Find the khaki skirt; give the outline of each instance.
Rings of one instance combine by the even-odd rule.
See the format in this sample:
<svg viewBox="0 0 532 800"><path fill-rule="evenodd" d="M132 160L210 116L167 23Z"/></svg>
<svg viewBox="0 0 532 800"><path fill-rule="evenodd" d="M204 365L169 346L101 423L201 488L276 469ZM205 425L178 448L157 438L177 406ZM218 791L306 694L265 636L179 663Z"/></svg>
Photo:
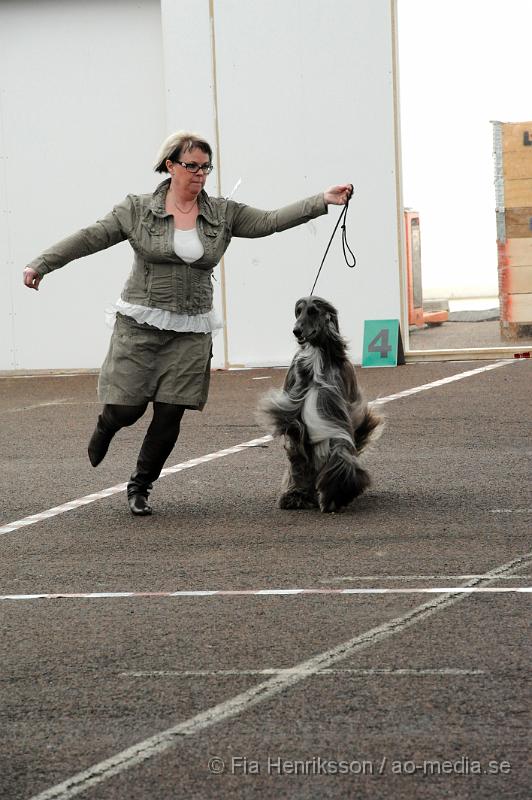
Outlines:
<svg viewBox="0 0 532 800"><path fill-rule="evenodd" d="M182 333L161 330L145 324L138 323L130 317L117 314L108 352L100 372L98 387L98 398L104 404L139 405L151 401L182 405L187 408L202 410L207 400L210 377L210 366L212 354L212 338L210 333Z"/></svg>

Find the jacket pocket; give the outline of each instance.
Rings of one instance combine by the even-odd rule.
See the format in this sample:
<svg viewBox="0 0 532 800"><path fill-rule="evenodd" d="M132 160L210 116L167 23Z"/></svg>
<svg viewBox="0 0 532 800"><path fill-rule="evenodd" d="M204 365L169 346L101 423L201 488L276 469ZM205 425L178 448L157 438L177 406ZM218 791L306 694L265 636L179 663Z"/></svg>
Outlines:
<svg viewBox="0 0 532 800"><path fill-rule="evenodd" d="M203 218L201 226L202 242L204 246L206 262L211 267L219 261L227 248L231 237L231 233L225 219L213 224Z"/></svg>
<svg viewBox="0 0 532 800"><path fill-rule="evenodd" d="M161 223L161 220L155 220L151 221L143 220L141 223L141 228L143 231L143 235L150 237L163 235L165 230Z"/></svg>
<svg viewBox="0 0 532 800"><path fill-rule="evenodd" d="M166 231L165 220L154 218L143 218L138 225L136 233L138 241L138 246L141 251L147 255L151 253L157 254L161 254L165 240L164 235Z"/></svg>
<svg viewBox="0 0 532 800"><path fill-rule="evenodd" d="M150 301L154 305L162 304L162 307L168 308L168 306L176 303L176 281L175 266L170 264L159 264L155 263L150 265L148 269L146 290Z"/></svg>
<svg viewBox="0 0 532 800"><path fill-rule="evenodd" d="M205 313L212 308L213 296L213 290L211 278L212 274L212 270L206 270L195 268L191 268L190 273L191 297L190 310L194 313Z"/></svg>
<svg viewBox="0 0 532 800"><path fill-rule="evenodd" d="M206 236L210 237L214 237L222 235L224 230L225 224L225 220L220 220L219 222L213 223L205 219L202 219L202 229Z"/></svg>

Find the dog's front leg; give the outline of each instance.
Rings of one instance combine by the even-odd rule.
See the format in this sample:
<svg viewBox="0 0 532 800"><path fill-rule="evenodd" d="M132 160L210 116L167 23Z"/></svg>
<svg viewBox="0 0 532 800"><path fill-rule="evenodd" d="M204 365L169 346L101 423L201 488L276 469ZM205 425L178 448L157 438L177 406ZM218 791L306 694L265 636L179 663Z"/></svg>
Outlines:
<svg viewBox="0 0 532 800"><path fill-rule="evenodd" d="M292 510L311 509L318 507L318 500L315 485L315 469L302 441L288 436L285 439L285 449L288 457L289 465L283 478L282 491L278 504L280 508Z"/></svg>
<svg viewBox="0 0 532 800"><path fill-rule="evenodd" d="M370 486L370 477L366 470L362 467L356 455L354 445L346 443L344 439L331 440L331 448L329 457L317 476L317 488L319 499L319 505L322 512L327 513L341 510Z"/></svg>

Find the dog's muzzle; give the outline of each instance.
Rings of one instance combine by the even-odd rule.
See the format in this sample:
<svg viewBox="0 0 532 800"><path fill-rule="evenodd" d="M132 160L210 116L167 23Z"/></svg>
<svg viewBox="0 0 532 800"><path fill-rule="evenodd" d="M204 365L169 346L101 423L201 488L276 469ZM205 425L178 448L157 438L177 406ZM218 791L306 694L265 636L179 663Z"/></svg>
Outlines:
<svg viewBox="0 0 532 800"><path fill-rule="evenodd" d="M309 333L304 334L300 327L296 326L293 330L293 334L297 340L298 344L301 345L305 344L307 342L311 342L313 337L316 335L316 331L314 330Z"/></svg>

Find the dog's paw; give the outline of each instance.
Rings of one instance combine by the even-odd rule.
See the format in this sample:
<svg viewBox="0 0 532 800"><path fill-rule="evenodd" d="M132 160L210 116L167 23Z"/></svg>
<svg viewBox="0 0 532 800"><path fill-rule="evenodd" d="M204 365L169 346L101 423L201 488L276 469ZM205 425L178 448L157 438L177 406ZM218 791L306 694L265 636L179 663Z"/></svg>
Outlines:
<svg viewBox="0 0 532 800"><path fill-rule="evenodd" d="M357 468L355 472L351 475L349 481L340 482L332 486L328 485L318 492L320 510L324 513L340 512L344 510L354 499L362 494L370 485L370 476L363 468Z"/></svg>
<svg viewBox="0 0 532 800"><path fill-rule="evenodd" d="M305 510L317 508L319 504L316 498L298 491L289 491L281 495L278 502L279 508L287 510Z"/></svg>
<svg viewBox="0 0 532 800"><path fill-rule="evenodd" d="M320 502L319 505L320 511L323 513L332 513L336 511L337 510L336 505L334 501L330 501L332 502Z"/></svg>

